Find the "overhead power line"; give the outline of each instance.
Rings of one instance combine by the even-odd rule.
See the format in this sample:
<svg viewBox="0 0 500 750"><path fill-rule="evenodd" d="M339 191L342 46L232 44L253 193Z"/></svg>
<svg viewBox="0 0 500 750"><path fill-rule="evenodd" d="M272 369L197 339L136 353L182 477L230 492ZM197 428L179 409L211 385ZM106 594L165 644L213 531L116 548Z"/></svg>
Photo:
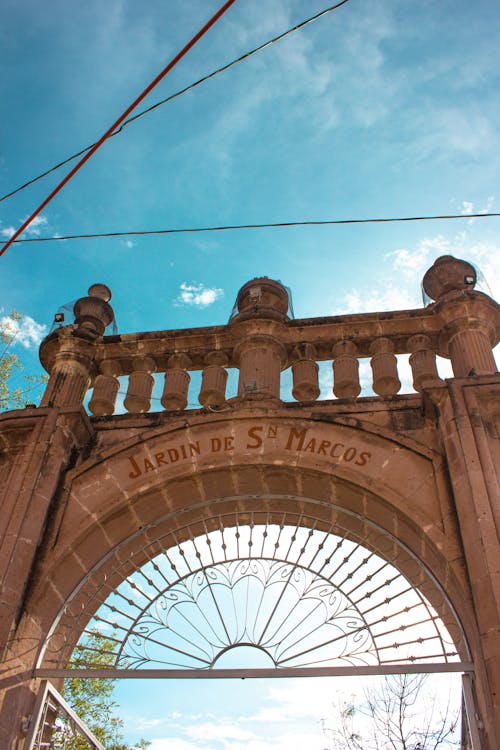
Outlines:
<svg viewBox="0 0 500 750"><path fill-rule="evenodd" d="M131 113L147 96L156 86L177 64L233 4L237 0L227 0L219 9L172 59L132 103L126 109L121 115L70 171L22 224L0 250L0 257L10 246L24 231L75 174L126 119Z"/></svg>
<svg viewBox="0 0 500 750"><path fill-rule="evenodd" d="M167 103L192 90L221 73L246 60L266 48L342 6L350 0L342 0L312 16L245 53L194 82L125 120L120 127L110 134L109 138L113 137L122 132L127 126ZM0 197L0 202L9 198L64 166L89 151L96 143L93 143L61 161L28 181Z"/></svg>
<svg viewBox="0 0 500 750"><path fill-rule="evenodd" d="M229 231L312 226L345 225L387 223L410 222L499 217L500 213L457 214L379 218L314 220L263 223L195 227L167 228L152 230L136 230L78 234L59 236L39 237L16 239L14 243L35 243L57 241L67 241L79 239L113 238L192 233L215 232Z"/></svg>

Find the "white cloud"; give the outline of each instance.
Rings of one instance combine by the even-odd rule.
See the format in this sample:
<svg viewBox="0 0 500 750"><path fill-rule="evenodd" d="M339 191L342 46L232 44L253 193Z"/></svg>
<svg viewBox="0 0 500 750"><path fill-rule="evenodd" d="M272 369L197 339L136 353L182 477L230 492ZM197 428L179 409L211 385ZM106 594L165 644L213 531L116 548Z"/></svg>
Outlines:
<svg viewBox="0 0 500 750"><path fill-rule="evenodd" d="M149 750L215 750L221 748L221 750L303 750L307 748L311 750L324 750L324 738L318 726L318 731L314 733L290 731L276 737L263 736L245 740L223 740L215 744L201 740L192 742L176 737L171 737L153 740Z"/></svg>
<svg viewBox="0 0 500 750"><path fill-rule="evenodd" d="M28 226L24 231L25 234L32 237L38 237L41 233L41 229L48 225L48 220L42 213L33 219ZM24 222L27 217L22 220Z"/></svg>
<svg viewBox="0 0 500 750"><path fill-rule="evenodd" d="M478 157L495 148L497 137L493 124L486 115L478 111L460 109L456 107L445 107L440 110L432 110L426 109L414 117L418 127L417 126L418 137L415 142L415 147L421 157L435 156L439 159L452 150L462 155Z"/></svg>
<svg viewBox="0 0 500 750"><path fill-rule="evenodd" d="M42 228L47 227L48 223L47 217L42 214L40 214L33 219L22 234L28 237L36 237L40 236ZM11 225L0 228L0 236L6 239L10 239L17 230L17 227ZM27 216L20 220L20 226L28 218Z"/></svg>
<svg viewBox="0 0 500 750"><path fill-rule="evenodd" d="M5 238L8 239L15 233L16 229L12 226L8 226L0 229L0 235Z"/></svg>
<svg viewBox="0 0 500 750"><path fill-rule="evenodd" d="M391 284L384 290L371 290L368 292L361 291L357 289L353 289L345 295L341 305L341 309L343 313L360 313L387 310L406 309L414 307L418 304L419 297L418 292L414 293L409 289Z"/></svg>
<svg viewBox="0 0 500 750"><path fill-rule="evenodd" d="M46 334L46 325L37 323L34 319L29 316L23 316L18 320L8 315L5 315L0 318L0 326L5 333L13 338L13 344L20 344L28 349L39 345Z"/></svg>
<svg viewBox="0 0 500 750"><path fill-rule="evenodd" d="M168 737L166 738L161 738L152 740L149 750L199 750L200 746L198 743L195 744L178 737Z"/></svg>
<svg viewBox="0 0 500 750"><path fill-rule="evenodd" d="M486 200L486 202L483 208L477 208L475 204L471 201L462 200L461 215L482 214L486 214L492 211L494 201L494 196L490 195ZM466 223L470 224L474 223L478 219L472 218Z"/></svg>
<svg viewBox="0 0 500 750"><path fill-rule="evenodd" d="M433 259L441 255L450 254L450 240L441 235L431 238L427 238L419 242L416 248L399 248L394 251L387 253L385 257L389 259L393 258L393 266L394 270L403 272L412 282L418 277L419 282L423 274L431 264Z"/></svg>
<svg viewBox="0 0 500 750"><path fill-rule="evenodd" d="M183 282L180 286L180 291L178 296L175 301L175 305L189 305L204 308L212 304L218 299L223 296L224 292L222 288L206 288L201 284Z"/></svg>
<svg viewBox="0 0 500 750"><path fill-rule="evenodd" d="M200 741L210 741L214 740L225 741L229 740L248 741L256 738L255 733L239 726L234 721L228 722L224 721L222 722L206 722L192 726L187 729L187 733L192 739Z"/></svg>

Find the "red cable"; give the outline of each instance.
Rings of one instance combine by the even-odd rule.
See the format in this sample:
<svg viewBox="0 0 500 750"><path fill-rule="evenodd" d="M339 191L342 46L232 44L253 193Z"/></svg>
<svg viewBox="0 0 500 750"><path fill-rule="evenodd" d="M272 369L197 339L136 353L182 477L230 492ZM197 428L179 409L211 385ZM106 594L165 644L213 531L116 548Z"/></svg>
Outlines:
<svg viewBox="0 0 500 750"><path fill-rule="evenodd" d="M94 145L59 183L49 195L3 246L0 251L0 256L4 254L10 246L23 232L74 175L80 169L123 122L128 116L146 97L152 90L167 74L187 53L217 21L229 8L237 0L227 0L223 5L197 33L166 66L133 102Z"/></svg>

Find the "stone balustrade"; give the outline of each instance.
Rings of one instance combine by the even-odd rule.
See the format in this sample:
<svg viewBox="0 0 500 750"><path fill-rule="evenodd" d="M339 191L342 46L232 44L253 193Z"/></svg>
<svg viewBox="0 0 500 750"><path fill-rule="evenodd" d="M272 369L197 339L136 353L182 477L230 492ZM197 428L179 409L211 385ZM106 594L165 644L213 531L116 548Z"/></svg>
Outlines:
<svg viewBox="0 0 500 750"><path fill-rule="evenodd" d="M488 296L474 289L475 271L467 262L443 255L424 276L424 289L435 302L421 309L302 319L288 317L289 302L286 288L276 281L260 277L249 282L238 292L236 312L227 325L190 329L102 336L112 314L109 289L97 284L75 306L75 324L57 329L46 338L41 347L41 361L51 375L43 403L64 406L82 405L86 389L93 388L88 408L95 417L114 414L119 393L126 389L123 408L132 414L150 411L155 383L164 372L163 393L152 410L181 411L189 405L191 373L201 371L198 404L207 409L221 409L229 401L233 406L253 399L262 401L285 400L281 386L282 372L291 370L291 395L298 402L314 402L320 395L318 362L332 362L333 368L332 390L337 399L355 400L363 394L359 362L366 359L371 364L371 388L379 399L395 398L401 390L401 375L398 371L398 355L408 354L415 391L421 391L439 382L436 355L449 358L456 378L496 372L492 348L500 339L500 307ZM238 386L234 393L226 393L229 369L238 370Z"/></svg>

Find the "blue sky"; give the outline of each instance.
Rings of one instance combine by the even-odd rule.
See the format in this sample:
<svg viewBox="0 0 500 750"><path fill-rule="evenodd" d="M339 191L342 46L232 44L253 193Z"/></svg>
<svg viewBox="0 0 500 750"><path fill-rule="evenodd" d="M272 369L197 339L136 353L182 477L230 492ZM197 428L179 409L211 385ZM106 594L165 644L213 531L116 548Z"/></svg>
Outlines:
<svg viewBox="0 0 500 750"><path fill-rule="evenodd" d="M499 211L499 127L500 109L498 50L500 11L496 0L420 0L351 0L345 6L137 122L106 144L47 208L28 236L298 220L357 218ZM14 346L29 371L37 370L37 345L59 306L82 295L97 280L111 286L119 332L210 325L227 321L239 287L255 275L279 278L292 289L296 317L420 306L420 279L435 257L447 252L470 259L480 267L495 297L500 298L499 219L465 219L457 221L284 229L15 245L0 259L1 316L15 308L25 315ZM213 0L132 2L128 0L38 3L33 0L4 0L0 10L0 94L3 114L0 135L0 191L2 195L99 137L220 4ZM319 0L238 0L220 22L145 102L157 101L327 6ZM64 174L64 169L0 204L0 237L7 238ZM173 750L260 748L249 739L206 741L183 736Z"/></svg>

